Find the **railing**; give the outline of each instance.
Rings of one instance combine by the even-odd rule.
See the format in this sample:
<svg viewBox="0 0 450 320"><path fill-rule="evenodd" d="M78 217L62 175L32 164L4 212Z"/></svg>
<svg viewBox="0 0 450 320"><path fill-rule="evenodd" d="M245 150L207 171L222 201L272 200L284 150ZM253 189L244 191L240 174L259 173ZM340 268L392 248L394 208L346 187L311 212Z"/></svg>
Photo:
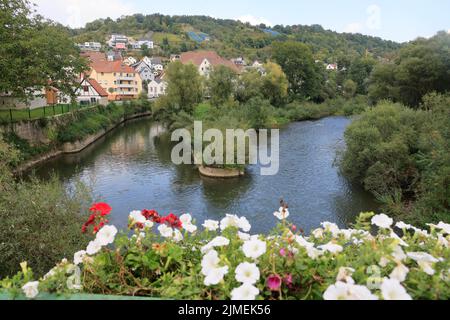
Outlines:
<svg viewBox="0 0 450 320"><path fill-rule="evenodd" d="M81 300L87 300L91 301L96 300L112 300L116 301L121 300L145 300L149 301L154 300L161 300L163 299L155 298L143 297L121 296L100 295L82 294L60 295L44 293L40 293L34 300L76 300L80 301ZM0 300L29 300L25 296L21 295L16 297L12 297L12 296L6 293L0 293Z"/></svg>
<svg viewBox="0 0 450 320"><path fill-rule="evenodd" d="M123 81L134 81L135 79L135 77L133 76L118 76L117 75L116 80Z"/></svg>
<svg viewBox="0 0 450 320"><path fill-rule="evenodd" d="M56 105L45 106L39 108L15 109L10 108L8 109L0 109L0 124L14 123L26 120L33 120L45 118L72 112L78 110L79 110L90 106L94 104L60 104Z"/></svg>

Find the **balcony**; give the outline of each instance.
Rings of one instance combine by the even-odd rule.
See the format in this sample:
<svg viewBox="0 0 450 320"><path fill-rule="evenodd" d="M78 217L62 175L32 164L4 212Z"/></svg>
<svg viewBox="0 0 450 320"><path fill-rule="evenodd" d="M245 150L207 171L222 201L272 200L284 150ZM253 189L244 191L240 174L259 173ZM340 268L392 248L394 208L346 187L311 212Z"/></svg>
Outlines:
<svg viewBox="0 0 450 320"><path fill-rule="evenodd" d="M121 81L134 81L135 79L135 77L133 76L116 76L116 80Z"/></svg>
<svg viewBox="0 0 450 320"><path fill-rule="evenodd" d="M134 84L130 84L126 83L127 84L117 84L117 87L120 88L135 88L138 86Z"/></svg>

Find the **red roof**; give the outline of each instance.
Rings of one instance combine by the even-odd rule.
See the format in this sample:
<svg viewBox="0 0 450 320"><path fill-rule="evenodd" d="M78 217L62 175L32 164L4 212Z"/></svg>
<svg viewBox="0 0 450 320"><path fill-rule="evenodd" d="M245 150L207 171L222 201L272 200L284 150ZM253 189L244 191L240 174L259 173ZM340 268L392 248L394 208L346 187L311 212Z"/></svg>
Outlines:
<svg viewBox="0 0 450 320"><path fill-rule="evenodd" d="M128 66L121 61L113 61L99 60L97 61L93 61L91 64L92 69L93 69L98 72L103 73L121 72L122 73L130 73L134 74L136 72L135 71L132 67Z"/></svg>
<svg viewBox="0 0 450 320"><path fill-rule="evenodd" d="M228 67L238 73L241 70L231 61L223 58L213 51L192 51L190 52L186 52L181 54L180 60L184 64L192 63L197 66L200 66L202 62L206 59L214 66L223 65Z"/></svg>
<svg viewBox="0 0 450 320"><path fill-rule="evenodd" d="M108 95L108 93L106 91L95 79L90 78L88 79L84 79L88 82L89 82L96 92L102 97L107 97Z"/></svg>

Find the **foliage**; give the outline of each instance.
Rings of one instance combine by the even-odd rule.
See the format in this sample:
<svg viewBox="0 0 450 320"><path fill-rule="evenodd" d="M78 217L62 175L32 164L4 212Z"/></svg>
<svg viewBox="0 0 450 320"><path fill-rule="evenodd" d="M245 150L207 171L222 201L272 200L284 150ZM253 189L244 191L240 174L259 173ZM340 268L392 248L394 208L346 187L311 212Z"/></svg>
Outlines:
<svg viewBox="0 0 450 320"><path fill-rule="evenodd" d="M237 76L235 72L229 68L225 66L218 66L213 69L210 75L208 80L208 84L209 94L211 98L211 103L215 105L221 105L227 103L231 99L234 92L236 88L234 88Z"/></svg>
<svg viewBox="0 0 450 320"><path fill-rule="evenodd" d="M354 229L340 229L333 223L325 222L307 237L295 226L288 222L289 211L285 206L273 214L282 221L269 235L250 235L251 225L245 217L228 215L220 221L206 220L201 232L190 215L162 217L154 210L133 211L129 217L129 228L135 232L129 237L130 231L119 233L114 226L104 226L85 250L75 253L73 261L64 260L57 264L44 278L36 279L26 264L22 264L22 271L13 277L2 279L0 287L14 298L26 296L32 300L44 292L62 295L78 293L157 297L173 299L236 300L379 300L446 300L450 297L449 276L450 259L449 240L450 224L431 225L428 232L400 222L394 225L401 237L394 233L393 220L385 215L366 213L361 215ZM368 231L371 225L378 230L373 235Z"/></svg>
<svg viewBox="0 0 450 320"><path fill-rule="evenodd" d="M419 39L412 42L400 50L394 60L390 62L376 66L373 72L370 80L369 93L372 101L376 102L382 99L390 99L416 108L420 105L423 96L434 91L441 93L449 92L450 84L450 35L445 32L441 32L429 39Z"/></svg>
<svg viewBox="0 0 450 320"><path fill-rule="evenodd" d="M390 212L401 216L408 221L418 223L431 222L439 220L449 221L450 214L449 198L450 184L448 173L450 169L449 152L450 154L449 135L450 112L449 114L450 97L433 94L425 97L423 108L427 110L412 110L398 104L383 102L373 109L365 113L348 128L345 134L347 148L343 156L341 164L342 170L349 178L361 182L365 188L379 197L385 204L386 209Z"/></svg>
<svg viewBox="0 0 450 320"><path fill-rule="evenodd" d="M284 104L288 94L288 87L289 83L287 78L285 74L281 68L277 63L269 62L264 65L265 74L262 78L262 91L265 98L269 100L272 105L280 107Z"/></svg>
<svg viewBox="0 0 450 320"><path fill-rule="evenodd" d="M24 100L33 97L34 93L51 86L70 96L74 94L73 88L79 84L75 77L87 69L87 63L80 55L66 31L61 26L50 21L45 21L40 15L31 15L32 9L29 0L0 0L0 36L2 43L0 50L0 75L0 92L8 92L13 96Z"/></svg>
<svg viewBox="0 0 450 320"><path fill-rule="evenodd" d="M274 42L273 55L274 60L281 66L289 81L289 91L294 97L301 98L313 99L318 97L320 93L321 81L321 72L323 72L323 67L320 65L315 63L311 50L307 45L300 43L290 41L292 42Z"/></svg>

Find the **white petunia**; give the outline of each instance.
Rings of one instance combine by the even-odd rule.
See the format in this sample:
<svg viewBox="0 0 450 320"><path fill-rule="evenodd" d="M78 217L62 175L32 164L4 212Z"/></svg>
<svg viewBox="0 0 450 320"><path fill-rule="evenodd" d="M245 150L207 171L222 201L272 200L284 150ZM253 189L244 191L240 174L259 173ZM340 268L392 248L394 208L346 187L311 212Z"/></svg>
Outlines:
<svg viewBox="0 0 450 320"><path fill-rule="evenodd" d="M317 249L313 247L310 247L306 248L309 259L310 258L314 260L320 257L323 253L322 251Z"/></svg>
<svg viewBox="0 0 450 320"><path fill-rule="evenodd" d="M240 300L245 301L243 300L251 301L256 299L256 298L259 294L259 289L252 285L247 283L244 283L243 285L239 287L232 290L231 295L231 300Z"/></svg>
<svg viewBox="0 0 450 320"><path fill-rule="evenodd" d="M343 251L343 247L339 245L335 244L331 242L330 243L323 245L319 246L318 248L325 252L329 252L333 254L335 254L339 253Z"/></svg>
<svg viewBox="0 0 450 320"><path fill-rule="evenodd" d="M173 237L171 238L175 241L173 242L179 242L183 240L183 236L181 232L178 230L174 230L173 233Z"/></svg>
<svg viewBox="0 0 450 320"><path fill-rule="evenodd" d="M408 230L413 229L413 226L409 224L404 223L404 222L401 221L397 223L396 224L395 226L400 229Z"/></svg>
<svg viewBox="0 0 450 320"><path fill-rule="evenodd" d="M192 233L196 232L197 230L197 226L195 226L192 222L192 216L189 214L182 214L184 215L180 216L180 221L182 222L182 226L187 232Z"/></svg>
<svg viewBox="0 0 450 320"><path fill-rule="evenodd" d="M405 281L407 276L409 272L409 270L405 265L401 264L399 264L392 272L389 277L392 279L399 281L400 283Z"/></svg>
<svg viewBox="0 0 450 320"><path fill-rule="evenodd" d="M102 245L97 241L96 240L89 242L89 243L87 247L86 251L88 255L94 255L99 252L102 248Z"/></svg>
<svg viewBox="0 0 450 320"><path fill-rule="evenodd" d="M304 237L300 236L295 236L295 240L299 246L307 249L309 248L313 248L314 246L314 244L312 243L307 241Z"/></svg>
<svg viewBox="0 0 450 320"><path fill-rule="evenodd" d="M114 226L105 226L97 233L96 237L96 241L102 246L106 246L113 243L116 235L118 232L117 228Z"/></svg>
<svg viewBox="0 0 450 320"><path fill-rule="evenodd" d="M242 217L240 219L239 217L238 225L239 229L240 229L245 232L249 232L251 229L251 225L247 219L248 218Z"/></svg>
<svg viewBox="0 0 450 320"><path fill-rule="evenodd" d="M184 214L180 216L179 219L182 223L183 224L191 224L192 222L192 216L189 214Z"/></svg>
<svg viewBox="0 0 450 320"><path fill-rule="evenodd" d="M381 228L387 229L391 227L393 223L393 219L384 214L380 214L373 217L371 221L372 224Z"/></svg>
<svg viewBox="0 0 450 320"><path fill-rule="evenodd" d="M336 281L339 282L345 282L348 284L353 284L355 283L353 279L352 280L352 276L355 271L355 269L347 267L341 267L339 270Z"/></svg>
<svg viewBox="0 0 450 320"><path fill-rule="evenodd" d="M148 220L142 215L141 211L131 211L129 215L129 219L133 225L139 223L143 224Z"/></svg>
<svg viewBox="0 0 450 320"><path fill-rule="evenodd" d="M390 260L389 259L385 257L381 257L379 263L378 261L378 265L384 268L392 261Z"/></svg>
<svg viewBox="0 0 450 320"><path fill-rule="evenodd" d="M404 247L409 247L409 245L401 238L394 232L392 230L390 237L393 239L397 240L400 245Z"/></svg>
<svg viewBox="0 0 450 320"><path fill-rule="evenodd" d="M445 234L450 234L450 224L447 224L443 222L440 222L437 226L437 228L441 229Z"/></svg>
<svg viewBox="0 0 450 320"><path fill-rule="evenodd" d="M411 296L408 294L406 290L401 284L398 280L392 279L385 279L382 284L380 289L384 300L412 300Z"/></svg>
<svg viewBox="0 0 450 320"><path fill-rule="evenodd" d="M324 228L326 232L328 232L332 233L333 237L337 237L339 234L340 230L337 224L329 222L324 222L320 224L324 227Z"/></svg>
<svg viewBox="0 0 450 320"><path fill-rule="evenodd" d="M204 285L208 286L215 285L219 284L223 279L224 277L228 272L228 266L224 266L226 267L215 268L210 270L206 276L204 280Z"/></svg>
<svg viewBox="0 0 450 320"><path fill-rule="evenodd" d="M260 240L256 238L254 238L245 242L244 243L242 249L244 253L244 254L247 258L251 258L255 260L257 259L266 252L266 242Z"/></svg>
<svg viewBox="0 0 450 320"><path fill-rule="evenodd" d="M324 300L379 300L376 296L372 294L368 288L364 286L350 284L342 282L337 282L337 283L328 287L323 296Z"/></svg>
<svg viewBox="0 0 450 320"><path fill-rule="evenodd" d="M260 272L258 267L253 263L244 262L237 266L237 267L235 271L236 276L235 277L238 282L250 284L255 284L260 278Z"/></svg>
<svg viewBox="0 0 450 320"><path fill-rule="evenodd" d="M419 266L422 270L423 271L429 275L433 275L435 274L435 270L433 268L433 264L438 262L440 261L429 254L424 252L410 252L406 254L409 258L417 262Z"/></svg>
<svg viewBox="0 0 450 320"><path fill-rule="evenodd" d="M400 262L404 261L407 257L402 248L400 247L402 246L397 245L394 249L392 254L391 255L395 260L396 262Z"/></svg>
<svg viewBox="0 0 450 320"><path fill-rule="evenodd" d="M227 246L230 244L230 240L222 236L218 236L212 240L207 244L201 248L201 252L203 253L207 252L212 249L216 247L220 247Z"/></svg>
<svg viewBox="0 0 450 320"><path fill-rule="evenodd" d="M279 211L274 212L274 216L280 220L284 220L288 218L290 214L288 209L281 207L279 210Z"/></svg>
<svg viewBox="0 0 450 320"><path fill-rule="evenodd" d="M438 244L447 248L449 248L450 246L450 244L448 240L443 236L439 234L438 237Z"/></svg>
<svg viewBox="0 0 450 320"><path fill-rule="evenodd" d="M220 224L220 228L222 231L228 228L233 227L234 227L238 229L242 229L242 231L246 232L250 231L251 227L251 226L247 219L244 217L239 218L238 216L234 215L227 214L226 217L221 220Z"/></svg>
<svg viewBox="0 0 450 320"><path fill-rule="evenodd" d="M85 256L86 256L87 252L83 250L79 251L74 254L74 264L77 265L81 264L82 263Z"/></svg>
<svg viewBox="0 0 450 320"><path fill-rule="evenodd" d="M187 232L192 233L196 232L198 227L193 224L183 224L182 226Z"/></svg>
<svg viewBox="0 0 450 320"><path fill-rule="evenodd" d="M36 297L39 293L38 286L39 286L39 282L37 281L32 281L34 282L29 282L22 286L22 289L24 293L27 298L32 299Z"/></svg>
<svg viewBox="0 0 450 320"><path fill-rule="evenodd" d="M201 263L202 269L202 274L206 276L209 274L212 269L218 268L220 261L217 251L213 250L212 250L203 256Z"/></svg>
<svg viewBox="0 0 450 320"><path fill-rule="evenodd" d="M206 230L211 231L215 231L219 229L219 222L214 220L205 220L204 224L202 225Z"/></svg>
<svg viewBox="0 0 450 320"><path fill-rule="evenodd" d="M318 228L314 230L311 233L314 237L318 239L322 239L324 235L324 230L322 228Z"/></svg>
<svg viewBox="0 0 450 320"><path fill-rule="evenodd" d="M247 233L239 232L238 231L238 236L240 240L245 241L247 241L251 239L251 235Z"/></svg>
<svg viewBox="0 0 450 320"><path fill-rule="evenodd" d="M144 227L148 229L151 229L154 225L154 223L152 221L148 220L144 223Z"/></svg>
<svg viewBox="0 0 450 320"><path fill-rule="evenodd" d="M160 233L162 237L167 238L172 238L173 236L173 229L170 227L164 224L161 224L158 228L158 230Z"/></svg>

